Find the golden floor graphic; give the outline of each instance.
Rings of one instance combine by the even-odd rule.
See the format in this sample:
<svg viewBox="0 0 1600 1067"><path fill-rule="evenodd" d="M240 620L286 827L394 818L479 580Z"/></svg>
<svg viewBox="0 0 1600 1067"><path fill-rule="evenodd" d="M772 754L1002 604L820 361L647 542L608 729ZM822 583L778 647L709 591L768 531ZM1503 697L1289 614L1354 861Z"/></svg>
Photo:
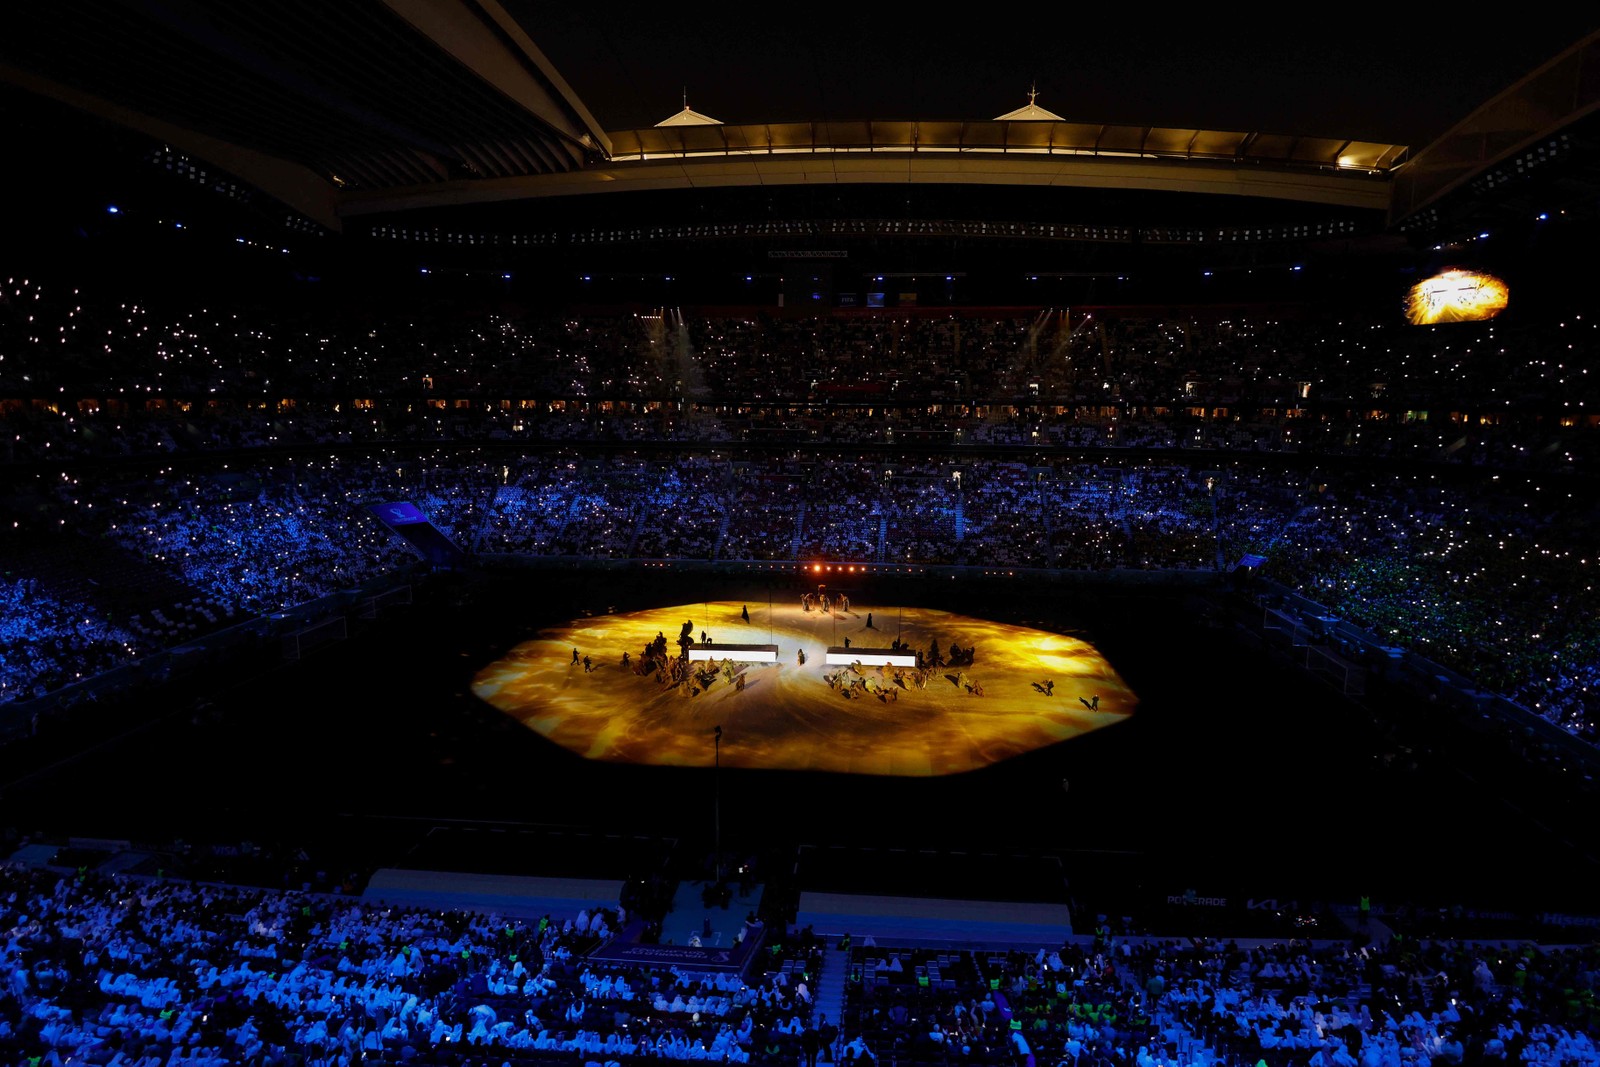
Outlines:
<svg viewBox="0 0 1600 1067"><path fill-rule="evenodd" d="M973 770L1092 731L1132 714L1138 699L1093 645L1071 636L928 609L874 608L871 630L864 610L834 614L786 606L746 605L714 601L588 618L542 631L478 673L472 687L477 696L558 744L587 758L638 764L712 766L714 727L723 727L719 758L725 767L933 777ZM674 685L668 673L639 674L640 657L659 632L673 656L686 621L696 641L706 632L714 645L778 644L778 662L696 672L685 685ZM897 637L926 655L934 641L947 662L952 643L972 653L971 661L917 672L826 666L824 653L829 646L888 647Z"/></svg>

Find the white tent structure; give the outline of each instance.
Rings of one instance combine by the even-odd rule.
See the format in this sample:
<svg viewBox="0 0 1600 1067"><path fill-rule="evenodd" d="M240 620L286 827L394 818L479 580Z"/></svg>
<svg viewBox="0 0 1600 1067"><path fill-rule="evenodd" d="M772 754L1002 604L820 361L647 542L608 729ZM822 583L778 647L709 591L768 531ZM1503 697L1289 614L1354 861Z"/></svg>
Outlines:
<svg viewBox="0 0 1600 1067"><path fill-rule="evenodd" d="M1038 94L1036 87L1029 92L1029 102L1026 106L996 117L995 121L1066 121L1061 116L1037 106L1035 100Z"/></svg>

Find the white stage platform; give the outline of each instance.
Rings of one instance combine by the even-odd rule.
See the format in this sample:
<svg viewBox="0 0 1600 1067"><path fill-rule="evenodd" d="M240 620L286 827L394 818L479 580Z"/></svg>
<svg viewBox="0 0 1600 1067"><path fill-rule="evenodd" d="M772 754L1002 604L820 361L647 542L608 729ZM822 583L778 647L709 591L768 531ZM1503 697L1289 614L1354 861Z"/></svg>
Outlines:
<svg viewBox="0 0 1600 1067"><path fill-rule="evenodd" d="M916 651L907 649L877 648L834 646L827 650L825 662L829 665L848 665L859 662L864 666L877 666L886 665L895 667L916 668Z"/></svg>
<svg viewBox="0 0 1600 1067"><path fill-rule="evenodd" d="M778 646L774 644L705 644L695 643L690 646L688 657L690 661L729 660L736 662L770 663L777 662Z"/></svg>

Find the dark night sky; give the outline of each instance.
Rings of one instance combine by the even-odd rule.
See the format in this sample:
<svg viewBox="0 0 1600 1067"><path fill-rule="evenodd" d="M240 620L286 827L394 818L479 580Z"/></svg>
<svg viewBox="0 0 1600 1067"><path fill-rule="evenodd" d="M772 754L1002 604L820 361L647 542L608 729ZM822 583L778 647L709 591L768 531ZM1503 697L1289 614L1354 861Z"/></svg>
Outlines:
<svg viewBox="0 0 1600 1067"><path fill-rule="evenodd" d="M1484 101L1598 27L1600 18L1584 5L1543 5L1538 19L1515 19L1437 5L1285 6L1279 19L1182 18L1148 5L1106 5L1118 14L1084 14L1081 5L1059 5L1054 14L1037 14L1035 5L964 4L959 20L945 16L945 5L806 6L637 5L591 0L560 4L537 0L505 1L606 129L651 125L677 110L684 85L692 107L728 123L822 119L986 119L1024 104L1029 81L1038 79L1040 104L1074 121L1260 131L1373 140L1422 146Z"/></svg>

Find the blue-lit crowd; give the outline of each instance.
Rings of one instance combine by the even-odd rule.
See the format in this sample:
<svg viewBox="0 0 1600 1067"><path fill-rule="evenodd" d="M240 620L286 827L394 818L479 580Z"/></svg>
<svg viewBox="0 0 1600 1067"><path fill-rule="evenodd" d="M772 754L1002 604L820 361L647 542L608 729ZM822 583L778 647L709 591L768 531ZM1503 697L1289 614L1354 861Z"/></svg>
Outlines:
<svg viewBox="0 0 1600 1067"><path fill-rule="evenodd" d="M10 575L0 691L16 700L245 618L269 614L389 575L402 579L420 564L414 550L371 517L367 504L409 499L468 554L608 559L808 562L1091 570L1228 571L1248 554L1262 557L1261 572L1400 646L1457 669L1575 732L1593 736L1599 638L1591 545L1582 534L1590 500L1561 485L1488 475L1463 483L1428 474L1380 474L1328 466L1307 469L1261 462L947 455L688 452L671 458L565 452L497 458L468 447L420 457L375 451L278 455L140 471L101 466L33 476L35 509L0 538L19 546L12 559L33 573ZM109 611L95 586L62 582L72 574L71 545L52 538L63 525L124 556L126 576L144 568L177 579L203 603L152 603L124 617Z"/></svg>
<svg viewBox="0 0 1600 1067"><path fill-rule="evenodd" d="M367 504L410 499L469 555L733 561L836 561L884 565L1226 571L1245 555L1262 556L1261 572L1380 635L1470 676L1575 732L1595 737L1600 638L1588 522L1600 424L1596 323L1586 319L1429 329L1328 319L1049 312L1012 318L940 316L698 318L648 312L578 317L423 309L146 308L29 277L0 278L0 468L10 485L0 645L0 702L30 699L150 652L417 566L416 554L368 515ZM143 602L73 577L73 552L119 553L120 575L150 580Z"/></svg>
<svg viewBox="0 0 1600 1067"><path fill-rule="evenodd" d="M1077 939L1052 950L998 952L863 948L852 952L853 995L844 1020L880 1064L966 1062L1157 1067L1261 1063L1299 1067L1411 1067L1438 1064L1591 1064L1600 1059L1593 992L1600 955L1593 950L1363 937L1348 940L1241 944L1212 940Z"/></svg>
<svg viewBox="0 0 1600 1067"><path fill-rule="evenodd" d="M806 928L766 936L741 974L599 960L589 956L632 918L619 905L528 920L483 912L398 907L355 897L11 866L0 869L0 1053L9 1063L122 1067L398 1064L629 1064L661 1059L764 1064L991 1064L1015 1067L1427 1067L1468 1063L1590 1067L1600 1062L1594 992L1600 956L1596 948L1410 939L1365 919L1331 940L1234 942L1113 936L1105 929L1027 950L898 948L834 931L825 940ZM833 966L844 969L844 995L831 1020L819 998L822 976ZM743 936L763 936L753 917Z"/></svg>
<svg viewBox="0 0 1600 1067"><path fill-rule="evenodd" d="M807 976L814 984L820 960L776 937L741 975L589 961L585 954L611 938L630 917L620 906L522 920L489 913L397 907L338 896L245 889L195 883L9 867L0 871L0 1053L6 1063L92 1064L119 1067L390 1063L473 1064L623 1062L646 1058L741 1063L794 1051L811 1016Z"/></svg>

